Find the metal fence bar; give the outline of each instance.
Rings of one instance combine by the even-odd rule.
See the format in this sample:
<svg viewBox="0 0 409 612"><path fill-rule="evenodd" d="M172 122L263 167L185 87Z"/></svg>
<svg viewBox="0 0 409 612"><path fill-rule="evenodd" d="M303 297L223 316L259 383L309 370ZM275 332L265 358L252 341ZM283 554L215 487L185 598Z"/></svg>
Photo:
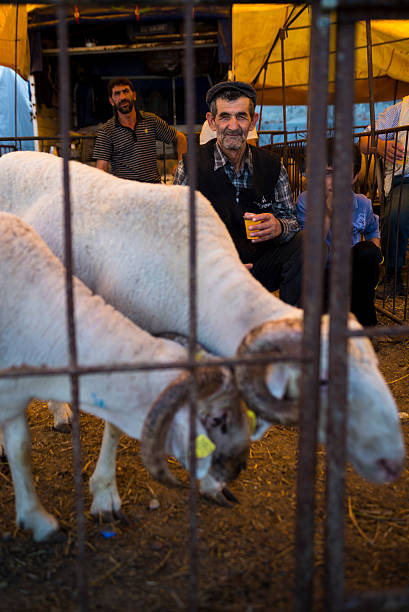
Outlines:
<svg viewBox="0 0 409 612"><path fill-rule="evenodd" d="M346 19L339 13L337 33L336 68L336 88L335 93L336 121L334 191L332 209L332 256L330 272L330 337L329 360L329 403L327 433L327 461L325 543L325 591L326 609L330 612L341 612L344 608L344 501L346 442L347 362L347 326L350 301L350 262L351 250L350 241L346 239L346 228L350 227L352 196L349 207L345 205L347 194L351 192L354 79L354 47L355 23Z"/></svg>
<svg viewBox="0 0 409 612"><path fill-rule="evenodd" d="M189 331L188 354L192 364L195 360L195 349L197 333L197 287L196 270L197 254L196 241L197 237L196 226L196 204L195 199L196 177L196 157L194 133L195 117L194 59L193 42L194 27L193 14L194 4L193 0L184 0L185 56L184 76L186 88L185 105L185 111L187 119L188 143L187 161L189 178ZM197 392L195 368L191 377L190 392L190 459L189 463L190 481L189 508L189 557L190 561L189 582L189 610L196 612L198 605L198 557L197 534L197 488L196 471L197 467L195 443L196 439Z"/></svg>
<svg viewBox="0 0 409 612"><path fill-rule="evenodd" d="M76 333L74 315L72 240L69 170L68 164L70 148L69 128L70 124L70 86L68 52L68 30L65 18L66 12L65 0L58 0L56 9L58 21L58 41L60 50L58 63L59 77L60 131L62 135L63 168L64 208L64 247L66 274L67 329L69 340L70 364L76 367L77 359ZM76 570L77 568L77 608L82 612L88 612L88 590L85 551L85 527L84 504L82 485L82 473L81 450L79 416L79 379L77 374L71 374L72 403L72 424L73 456L76 509L77 543L78 552Z"/></svg>
<svg viewBox="0 0 409 612"><path fill-rule="evenodd" d="M343 580L343 515L345 440L346 349L348 337L354 335L347 330L347 313L349 309L349 244L345 239L346 210L343 214L344 195L350 185L352 127L354 24L341 16L339 21L337 59L336 165L333 228L334 253L330 309L332 321L330 331L330 400L331 408L328 438L328 485L326 549L327 570L326 596L329 611L372 609L393 610L408 607L409 591L352 594L345 599ZM313 548L315 494L316 436L319 395L320 331L321 327L320 302L322 298L324 245L316 236L323 235L325 151L328 68L329 15L322 11L323 1L312 0L310 123L308 149L314 148L314 162L308 161L309 192L312 204L306 227L303 294L305 314L304 318L302 399L303 409L300 414L300 458L297 497L295 610L305 612L314 608L312 587L314 567ZM63 370L71 375L74 418L73 450L77 512L78 560L77 570L78 608L84 612L88 609L85 552L85 523L83 509L78 411L78 375L93 372L99 368L80 368L77 363L72 282L71 220L68 161L70 152L69 121L69 73L67 29L64 0L58 0L57 11L60 54L59 61L61 125L64 175L64 206L66 253L68 329L70 343L70 367ZM196 164L193 139L194 113L193 0L184 0L186 37L185 65L186 105L189 144L188 163L190 182L190 274L189 278L190 296L189 358L187 364L192 372L190 432L191 464L190 524L189 528L190 580L189 609L193 612L198 608L197 501L195 447L195 426L197 391L195 383L195 369L208 364L194 362L194 348L196 340L196 212L195 208ZM128 366L130 370L173 368L176 364L164 364L160 367L148 363ZM366 5L386 11L385 0L367 0ZM264 359L231 359L224 362L230 364L267 361ZM127 364L117 367L113 364L98 371L125 371ZM339 4L351 9L351 14L355 14L352 0L339 0ZM20 376L28 373L14 371L10 373L0 372L0 376ZM398 331L403 335L405 327Z"/></svg>
<svg viewBox="0 0 409 612"><path fill-rule="evenodd" d="M16 12L15 28L14 61L14 134L17 138L18 128L17 120L18 114L18 109L17 82L18 70L17 72L18 64L18 32L19 10L19 6L17 3L15 8Z"/></svg>
<svg viewBox="0 0 409 612"><path fill-rule="evenodd" d="M315 240L315 236L323 235L324 221L324 180L326 153L325 139L326 129L329 32L330 20L328 14L321 13L320 2L312 2L312 13L310 77L310 128L308 144L309 151L314 150L314 156L307 156L307 174L309 182L309 200L311 204L307 218L305 234L303 263L305 270L303 277L304 332L303 339L303 353L311 355L311 359L304 363L303 371L300 418L299 453L300 457L297 484L295 599L294 606L295 612L307 612L313 609L314 556L313 551L314 533L315 484L318 412L319 408L319 383L321 304L323 292L323 276L324 240Z"/></svg>

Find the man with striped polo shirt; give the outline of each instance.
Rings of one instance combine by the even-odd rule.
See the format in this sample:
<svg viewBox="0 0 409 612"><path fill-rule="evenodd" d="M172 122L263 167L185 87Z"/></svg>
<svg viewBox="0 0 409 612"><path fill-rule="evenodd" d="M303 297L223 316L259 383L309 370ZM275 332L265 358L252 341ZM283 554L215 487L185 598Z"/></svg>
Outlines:
<svg viewBox="0 0 409 612"><path fill-rule="evenodd" d="M108 172L110 164L113 175L121 178L153 183L160 183L161 179L157 167L156 140L169 144L176 143L178 162L187 149L186 137L155 114L135 109L135 92L132 84L128 79L120 77L112 80L108 84L109 100L113 108L114 116L104 124L98 132L93 155L98 169Z"/></svg>

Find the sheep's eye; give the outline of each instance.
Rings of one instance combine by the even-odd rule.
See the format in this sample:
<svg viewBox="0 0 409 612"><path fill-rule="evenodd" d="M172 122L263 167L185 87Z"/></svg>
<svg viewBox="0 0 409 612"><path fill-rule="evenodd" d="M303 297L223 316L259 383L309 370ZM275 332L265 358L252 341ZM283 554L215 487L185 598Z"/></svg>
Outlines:
<svg viewBox="0 0 409 612"><path fill-rule="evenodd" d="M220 427L223 434L227 434L226 414L224 414L220 417L215 417L212 422L212 426L215 427Z"/></svg>

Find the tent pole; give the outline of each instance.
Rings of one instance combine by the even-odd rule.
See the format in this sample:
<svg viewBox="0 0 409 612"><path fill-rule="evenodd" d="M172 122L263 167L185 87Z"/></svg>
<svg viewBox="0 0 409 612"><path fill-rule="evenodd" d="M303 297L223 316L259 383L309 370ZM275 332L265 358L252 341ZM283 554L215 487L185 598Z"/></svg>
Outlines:
<svg viewBox="0 0 409 612"><path fill-rule="evenodd" d="M263 86L261 92L260 111L259 115L258 132L260 131L262 119L262 114L264 98L264 93L266 78L267 69L267 65L265 65L264 69ZM270 144L274 144L273 143L272 141L273 137L271 134L270 139Z"/></svg>
<svg viewBox="0 0 409 612"><path fill-rule="evenodd" d="M395 105L398 97L398 92L399 80L397 79L395 81L394 96L394 100L393 101Z"/></svg>
<svg viewBox="0 0 409 612"><path fill-rule="evenodd" d="M372 47L371 22L367 18L366 23L367 55L368 77L370 113L370 120L371 130L370 141L371 151L375 150L375 120L373 74ZM374 201L375 197L376 183L380 184L382 180L381 175L381 169L379 165L379 161L375 153L374 158L374 172L377 177L377 182L373 181L373 184L371 196L371 200ZM372 153L369 153L367 160L367 165L365 175L365 187L367 184L367 180L371 163ZM380 203L382 211L384 206L383 197L380 193Z"/></svg>
<svg viewBox="0 0 409 612"><path fill-rule="evenodd" d="M254 78L252 82L253 86L257 82L262 70L266 68L269 62L272 53L279 39L279 32L275 38L273 43L270 48L266 58L260 68L258 72ZM286 20L281 29L287 30L298 17L309 7L306 3L294 17L293 14L295 11L295 7L292 8L290 15Z"/></svg>
<svg viewBox="0 0 409 612"><path fill-rule="evenodd" d="M281 35L281 31L286 31L289 26L305 11L308 6L306 3L294 17L293 15L295 11L295 7L292 8L290 15L286 20L276 37L268 53L266 58L255 77L252 81L252 85L255 86L263 69L264 71L263 86L262 90L261 103L260 114L258 126L258 131L260 131L262 115L262 109L264 96L264 92L266 79L266 75L269 61L271 54L277 43ZM271 136L270 144L273 144L273 137Z"/></svg>

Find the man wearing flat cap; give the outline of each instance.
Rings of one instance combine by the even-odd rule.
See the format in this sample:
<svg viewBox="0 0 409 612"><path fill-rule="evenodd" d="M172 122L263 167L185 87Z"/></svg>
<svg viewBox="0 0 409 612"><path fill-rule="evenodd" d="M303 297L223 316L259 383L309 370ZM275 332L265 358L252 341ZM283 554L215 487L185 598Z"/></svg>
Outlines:
<svg viewBox="0 0 409 612"><path fill-rule="evenodd" d="M207 92L206 101L209 107L207 118L210 128L216 131L216 138L199 147L197 163L197 189L209 199L230 233L243 263L267 290L272 291L279 289L281 299L289 304L300 305L301 289L302 240L286 171L278 159L267 151L248 144L246 139L249 131L255 127L259 116L255 112L256 92L252 86L244 82L229 81L216 84ZM187 184L189 180L185 167L186 157L178 165L173 184ZM255 222L249 228L251 239L246 237L244 218Z"/></svg>

